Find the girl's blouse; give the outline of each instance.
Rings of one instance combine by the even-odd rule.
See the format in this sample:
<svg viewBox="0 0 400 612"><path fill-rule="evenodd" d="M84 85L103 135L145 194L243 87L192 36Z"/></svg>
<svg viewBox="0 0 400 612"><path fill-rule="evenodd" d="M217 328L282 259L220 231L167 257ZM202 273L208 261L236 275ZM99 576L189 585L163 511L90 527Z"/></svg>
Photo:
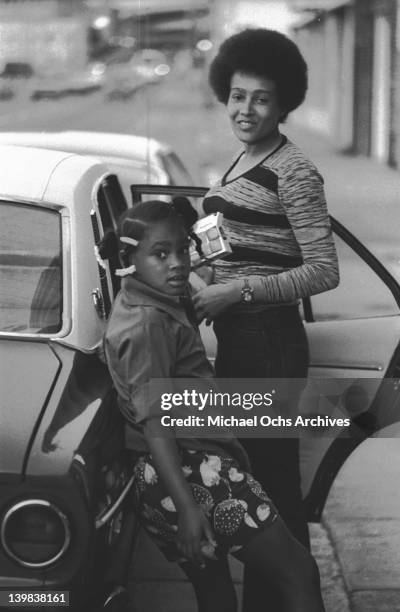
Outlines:
<svg viewBox="0 0 400 612"><path fill-rule="evenodd" d="M164 294L139 281L132 277L127 277L122 280L122 287L115 300L105 336L104 348L110 373L117 391L120 409L126 421L126 440L128 448L141 452L148 452L148 446L143 431L143 425L149 419L160 416L160 412L153 413L149 406L149 397L153 396L152 387L153 379L163 379L162 391L166 393L174 393L174 379L211 379L214 375L213 369L207 359L199 332L188 320L183 306L178 298ZM246 463L245 454L241 446L233 436L225 433L222 439L192 438L176 438L178 446L195 450L200 450L234 456L243 467Z"/></svg>
<svg viewBox="0 0 400 612"><path fill-rule="evenodd" d="M206 214L221 212L224 216L224 230L232 248L232 254L215 262L215 283L227 283L233 279L248 278L253 288L256 302L267 304L278 303L293 303L301 298L322 292L335 287L339 283L338 262L323 187L323 180L315 167L292 142L283 136L282 143L262 161L241 175L231 180L225 180L236 163L237 158L219 183L212 187L205 196L203 207Z"/></svg>

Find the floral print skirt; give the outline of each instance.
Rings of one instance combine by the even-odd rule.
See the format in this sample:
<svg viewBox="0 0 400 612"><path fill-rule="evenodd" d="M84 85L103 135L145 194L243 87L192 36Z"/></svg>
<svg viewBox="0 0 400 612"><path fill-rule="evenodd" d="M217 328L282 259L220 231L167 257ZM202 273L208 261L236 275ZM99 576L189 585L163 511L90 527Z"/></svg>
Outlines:
<svg viewBox="0 0 400 612"><path fill-rule="evenodd" d="M200 451L181 449L182 469L196 502L204 511L213 529L218 546L216 550L209 544L205 542L202 551L205 557L214 559L222 555L237 552L262 529L270 525L277 518L277 512L273 503L261 486L249 473L241 470L237 462L232 458ZM134 468L134 501L138 516L143 526L165 555L171 561L184 561L176 545L178 515L172 500L158 476L149 453L138 458Z"/></svg>

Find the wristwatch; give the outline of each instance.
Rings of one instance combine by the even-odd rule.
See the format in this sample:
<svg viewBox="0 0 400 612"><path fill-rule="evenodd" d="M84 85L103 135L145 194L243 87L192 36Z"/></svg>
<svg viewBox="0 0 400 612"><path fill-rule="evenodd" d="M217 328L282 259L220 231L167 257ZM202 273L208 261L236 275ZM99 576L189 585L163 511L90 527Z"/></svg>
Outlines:
<svg viewBox="0 0 400 612"><path fill-rule="evenodd" d="M247 304L254 303L255 300L254 295L254 291L250 285L248 279L244 279L244 283L243 287L241 291L241 300L242 302Z"/></svg>

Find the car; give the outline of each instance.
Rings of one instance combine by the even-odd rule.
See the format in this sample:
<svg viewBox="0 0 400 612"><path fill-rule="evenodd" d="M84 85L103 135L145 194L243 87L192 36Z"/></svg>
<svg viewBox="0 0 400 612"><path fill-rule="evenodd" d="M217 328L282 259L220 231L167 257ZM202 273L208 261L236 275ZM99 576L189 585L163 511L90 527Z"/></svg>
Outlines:
<svg viewBox="0 0 400 612"><path fill-rule="evenodd" d="M0 74L0 77L5 78L24 78L22 79L30 78L34 76L35 72L31 64L26 62L6 62L2 71Z"/></svg>
<svg viewBox="0 0 400 612"><path fill-rule="evenodd" d="M31 64L24 62L6 62L0 73L0 101L7 101L13 98L30 86L29 84L34 76L34 70Z"/></svg>
<svg viewBox="0 0 400 612"><path fill-rule="evenodd" d="M148 48L148 49L137 50L130 61L131 66L140 74L144 76L145 78L150 80L157 79L160 77L165 76L170 72L170 69L166 55L160 50Z"/></svg>
<svg viewBox="0 0 400 612"><path fill-rule="evenodd" d="M0 81L0 101L4 101L12 99L15 95L15 88L9 83Z"/></svg>
<svg viewBox="0 0 400 612"><path fill-rule="evenodd" d="M56 99L70 95L83 95L100 90L105 85L105 79L106 65L100 62L96 62L89 65L85 68L79 71L64 73L55 73L39 76L32 82L30 97L33 101L38 101L44 99Z"/></svg>
<svg viewBox="0 0 400 612"><path fill-rule="evenodd" d="M131 199L130 184L135 183L144 183L188 185L194 185L194 180L182 161L170 146L155 139L142 136L110 133L78 131L46 132L0 132L0 144L13 144L66 151L83 155L90 155L95 156L108 163L109 167L119 171L119 176L124 194L127 201Z"/></svg>
<svg viewBox="0 0 400 612"><path fill-rule="evenodd" d="M136 527L136 523L128 499L132 481L129 456L124 448L123 428L110 378L101 356L102 335L117 284L95 259L94 244L108 227L112 226L126 206L117 177L97 159L63 152L15 146L0 146L0 157L3 170L0 182L1 249L0 254L0 337L2 398L0 444L0 588L10 590L71 591L71 610L123 610L126 602L124 585Z"/></svg>
<svg viewBox="0 0 400 612"><path fill-rule="evenodd" d="M109 609L123 609L128 563L135 540L136 521L129 504L132 456L124 450L122 423L111 381L103 360L102 336L119 283L114 271L118 263L97 261L94 244L132 202L157 197L169 199L177 196L202 199L206 187L131 183L129 200L123 197L117 168L88 155L4 144L0 149L2 173L0 181L0 331L2 410L2 426L0 433L0 590L70 591L72 610L92 610L108 601ZM372 434L389 432L400 423L400 375L400 288L396 279L354 235L335 218L331 218L341 265L341 284L334 290L303 301L303 316L309 340L311 359L310 375L299 412L307 423L300 430L302 484L309 521L319 522L335 476L353 451ZM209 358L215 358L215 340L211 328L204 325L200 329ZM335 418L344 424L333 425Z"/></svg>
<svg viewBox="0 0 400 612"><path fill-rule="evenodd" d="M135 52L129 61L122 63L115 63L109 66L107 82L107 96L108 100L129 98L138 90L145 86L159 83L162 78L170 73L170 67L164 53L158 50L152 49L143 49Z"/></svg>

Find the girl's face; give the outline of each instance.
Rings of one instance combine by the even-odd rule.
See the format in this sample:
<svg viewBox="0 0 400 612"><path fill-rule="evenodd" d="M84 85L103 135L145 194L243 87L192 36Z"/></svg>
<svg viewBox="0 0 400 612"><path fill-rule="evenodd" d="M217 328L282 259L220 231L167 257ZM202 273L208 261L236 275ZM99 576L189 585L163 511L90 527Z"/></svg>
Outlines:
<svg viewBox="0 0 400 612"><path fill-rule="evenodd" d="M279 103L274 81L264 78L239 72L235 72L232 77L230 94L227 104L227 109L234 133L241 142L249 145L267 141L271 138L275 138L279 131L278 127L280 118L285 114Z"/></svg>
<svg viewBox="0 0 400 612"><path fill-rule="evenodd" d="M183 294L187 285L190 268L189 246L190 240L184 228L177 221L162 221L149 228L132 256L132 260L136 268L135 277L146 284L163 293L174 296L178 296Z"/></svg>

